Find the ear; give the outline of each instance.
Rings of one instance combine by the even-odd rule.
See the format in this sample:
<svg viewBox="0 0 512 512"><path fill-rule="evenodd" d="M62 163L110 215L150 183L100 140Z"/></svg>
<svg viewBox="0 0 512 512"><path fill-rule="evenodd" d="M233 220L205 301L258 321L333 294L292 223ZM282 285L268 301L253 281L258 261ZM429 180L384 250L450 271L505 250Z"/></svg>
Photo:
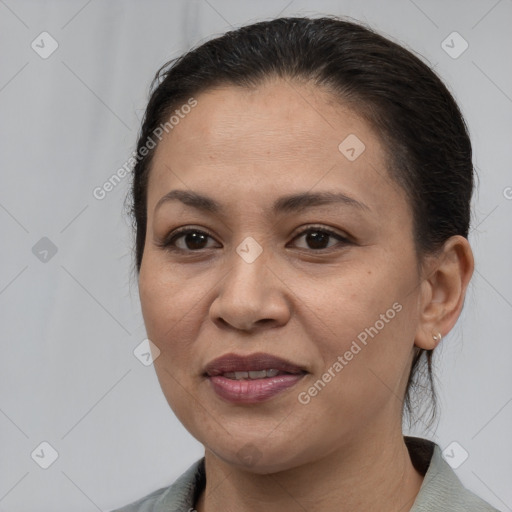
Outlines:
<svg viewBox="0 0 512 512"><path fill-rule="evenodd" d="M439 334L443 337L454 327L462 309L467 288L474 269L474 260L471 248L467 239L459 235L454 235L446 241L441 252L433 257L428 257L429 261L426 267L426 273L421 284L419 322L415 337L415 345L420 348L428 350L434 349L440 341Z"/></svg>

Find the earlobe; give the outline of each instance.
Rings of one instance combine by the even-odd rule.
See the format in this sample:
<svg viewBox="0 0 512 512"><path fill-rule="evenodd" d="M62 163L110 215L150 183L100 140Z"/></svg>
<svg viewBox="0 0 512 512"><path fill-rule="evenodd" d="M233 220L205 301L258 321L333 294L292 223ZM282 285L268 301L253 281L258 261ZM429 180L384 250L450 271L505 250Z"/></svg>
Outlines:
<svg viewBox="0 0 512 512"><path fill-rule="evenodd" d="M438 331L437 332L433 332L429 335L421 332L421 335L417 335L415 339L415 346L427 350L432 350L436 348L440 343L443 337L442 333Z"/></svg>
<svg viewBox="0 0 512 512"><path fill-rule="evenodd" d="M422 293L420 299L420 316L415 341L415 346L428 350L434 349L454 326L462 309L467 288L474 269L474 261L472 251L467 239L459 235L449 238L439 255L433 258L427 274L422 283Z"/></svg>

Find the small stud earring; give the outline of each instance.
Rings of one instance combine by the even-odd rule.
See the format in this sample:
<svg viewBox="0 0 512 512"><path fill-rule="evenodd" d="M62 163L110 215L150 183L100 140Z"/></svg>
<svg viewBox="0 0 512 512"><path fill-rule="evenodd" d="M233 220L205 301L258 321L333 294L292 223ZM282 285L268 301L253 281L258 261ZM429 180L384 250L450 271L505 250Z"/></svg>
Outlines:
<svg viewBox="0 0 512 512"><path fill-rule="evenodd" d="M439 342L441 341L442 337L441 333L439 333L436 335L431 336L433 337L434 341Z"/></svg>

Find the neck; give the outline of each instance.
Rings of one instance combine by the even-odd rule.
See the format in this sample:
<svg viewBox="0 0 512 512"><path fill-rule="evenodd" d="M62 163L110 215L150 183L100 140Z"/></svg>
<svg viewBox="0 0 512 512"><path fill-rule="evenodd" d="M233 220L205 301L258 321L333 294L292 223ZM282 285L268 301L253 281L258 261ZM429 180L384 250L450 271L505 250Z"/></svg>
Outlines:
<svg viewBox="0 0 512 512"><path fill-rule="evenodd" d="M210 512L221 510L228 512L249 512L265 510L269 512L283 512L302 509L311 512L350 512L358 510L377 510L384 512L400 510L406 512L410 510L424 478L413 466L401 432L393 438L375 438L338 450L321 459L277 473L261 475L234 468L208 450L205 454L206 488L199 498L196 508L198 512Z"/></svg>

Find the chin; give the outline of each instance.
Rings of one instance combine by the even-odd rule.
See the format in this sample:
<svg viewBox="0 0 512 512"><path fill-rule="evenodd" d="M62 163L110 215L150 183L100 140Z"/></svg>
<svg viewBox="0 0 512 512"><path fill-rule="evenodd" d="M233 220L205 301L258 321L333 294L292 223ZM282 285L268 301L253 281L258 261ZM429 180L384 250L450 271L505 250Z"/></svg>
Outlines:
<svg viewBox="0 0 512 512"><path fill-rule="evenodd" d="M240 442L236 443L239 447L236 451L233 451L234 442L228 443L231 444L223 449L219 446L207 449L224 462L241 470L256 474L272 474L287 470L298 466L305 462L301 460L301 455L292 453L293 447L287 441L286 446L276 447L271 445L268 439L261 439L257 441Z"/></svg>

